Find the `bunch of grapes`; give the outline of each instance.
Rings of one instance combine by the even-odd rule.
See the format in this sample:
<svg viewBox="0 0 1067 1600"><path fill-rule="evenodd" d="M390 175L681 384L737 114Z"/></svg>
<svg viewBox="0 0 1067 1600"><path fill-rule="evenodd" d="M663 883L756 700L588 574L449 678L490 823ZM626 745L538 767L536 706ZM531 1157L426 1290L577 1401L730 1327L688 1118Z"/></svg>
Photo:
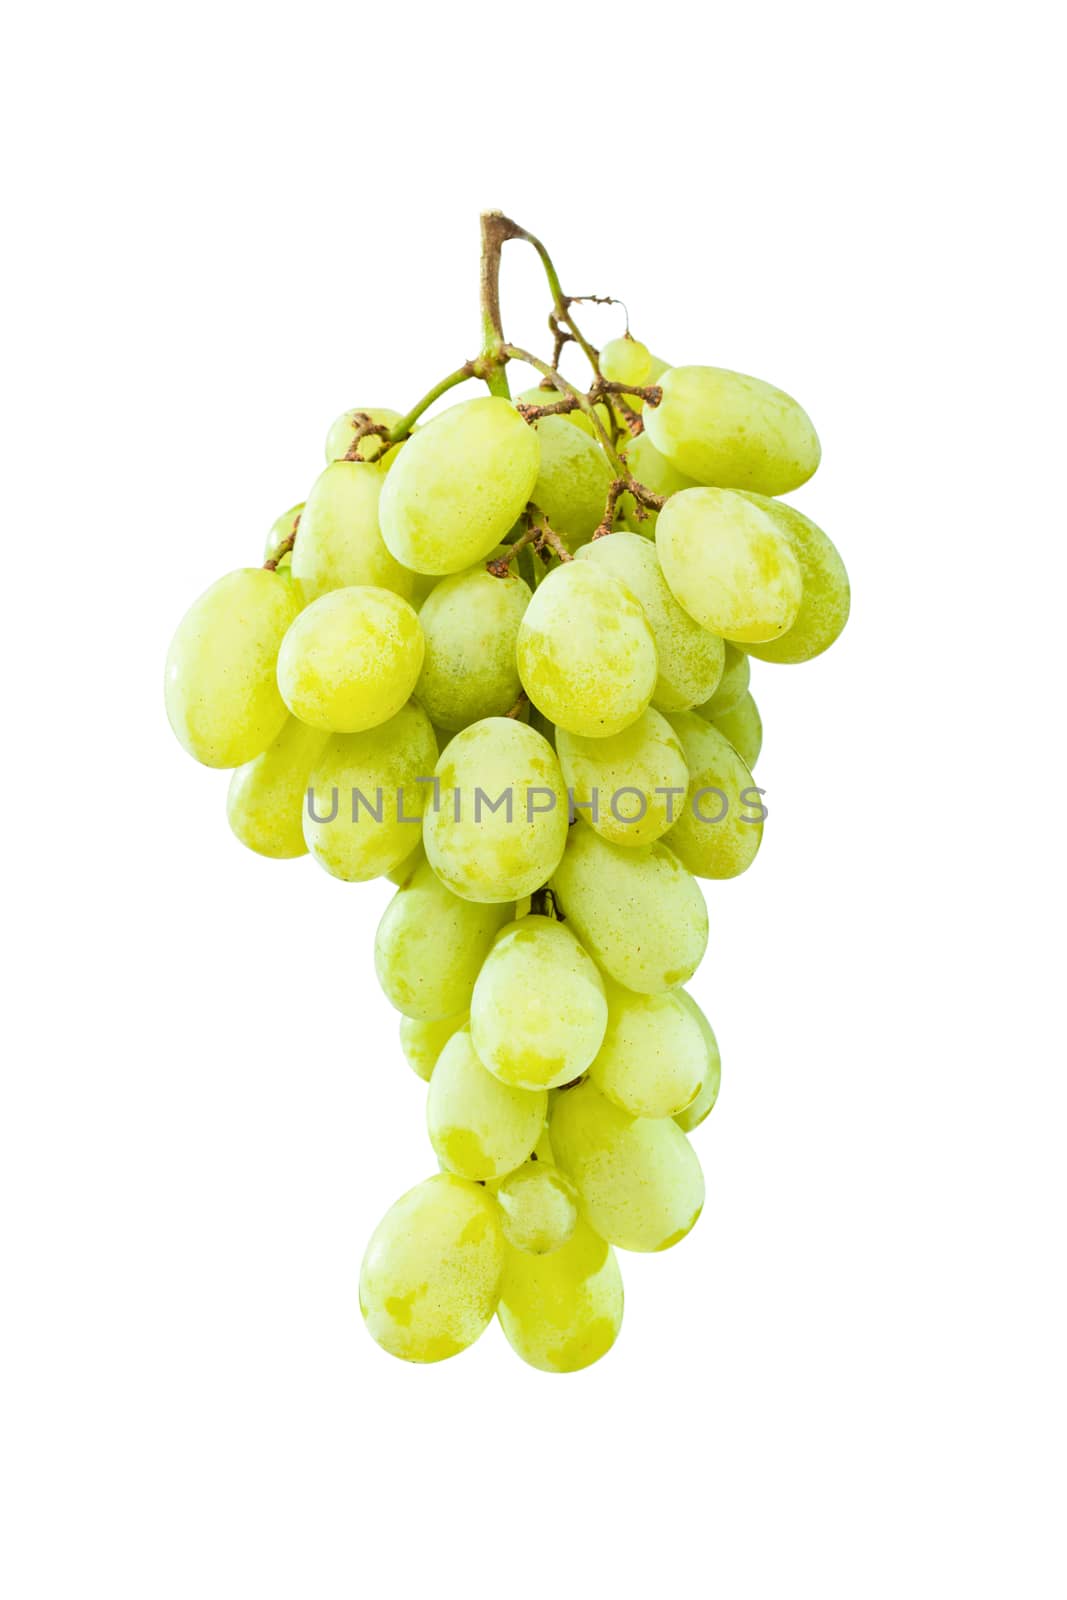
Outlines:
<svg viewBox="0 0 1067 1600"><path fill-rule="evenodd" d="M783 391L732 370L660 362L628 332L597 351L584 336L543 245L495 212L483 218L484 348L403 415L382 407L352 409L329 429L326 470L270 531L264 566L230 572L193 604L172 641L165 682L168 717L181 744L204 765L233 769L227 816L247 847L276 860L307 854L345 883L387 876L398 886L376 933L376 975L400 1017L400 1046L427 1089L427 1130L440 1171L401 1197L378 1224L363 1258L359 1297L369 1332L387 1352L415 1362L439 1361L472 1345L495 1314L517 1354L543 1371L576 1371L607 1353L620 1329L624 1295L615 1250L664 1251L687 1236L702 1209L705 1182L689 1136L716 1104L721 1063L713 1029L685 988L706 948L708 917L697 879L733 878L755 860L766 814L752 776L763 731L749 687L750 660L797 664L824 652L846 625L850 586L837 549L811 520L778 498L814 474L821 450L807 413ZM554 349L546 362L505 342L496 279L504 241L529 240L547 267ZM418 422L442 393L473 378L490 390ZM592 369L585 391L560 376L560 353L576 344ZM506 369L515 360L534 366L542 383L511 399Z"/></svg>

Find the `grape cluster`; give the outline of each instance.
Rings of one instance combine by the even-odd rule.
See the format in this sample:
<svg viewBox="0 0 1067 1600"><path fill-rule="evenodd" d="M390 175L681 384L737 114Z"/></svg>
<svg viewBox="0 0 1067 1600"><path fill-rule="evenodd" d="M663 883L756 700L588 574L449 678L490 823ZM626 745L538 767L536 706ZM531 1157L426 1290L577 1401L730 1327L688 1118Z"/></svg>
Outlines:
<svg viewBox="0 0 1067 1600"><path fill-rule="evenodd" d="M232 769L227 816L241 843L275 860L310 854L332 876L351 883L386 875L398 886L376 932L376 975L400 1017L401 1050L427 1087L426 1128L440 1171L401 1197L378 1224L363 1258L359 1297L369 1332L387 1352L417 1362L439 1361L473 1344L495 1313L516 1353L543 1371L585 1368L614 1344L624 1298L615 1250L663 1251L687 1236L705 1201L702 1169L688 1137L717 1102L721 1060L712 1027L685 988L705 952L709 920L697 879L733 878L756 858L765 814L752 775L763 733L749 685L750 661L803 662L825 651L846 625L850 586L834 545L810 519L778 498L813 475L821 447L803 408L769 383L711 366L667 366L628 333L595 352L555 287L553 363L534 362L545 381L511 400L504 372L517 353L498 334L453 379L485 378L491 392L417 421L450 378L410 413L355 407L329 429L326 470L269 532L265 565L223 576L187 613L172 642L166 670L167 715L182 746L204 765ZM589 390L581 394L558 374L559 347L577 341L593 363Z"/></svg>

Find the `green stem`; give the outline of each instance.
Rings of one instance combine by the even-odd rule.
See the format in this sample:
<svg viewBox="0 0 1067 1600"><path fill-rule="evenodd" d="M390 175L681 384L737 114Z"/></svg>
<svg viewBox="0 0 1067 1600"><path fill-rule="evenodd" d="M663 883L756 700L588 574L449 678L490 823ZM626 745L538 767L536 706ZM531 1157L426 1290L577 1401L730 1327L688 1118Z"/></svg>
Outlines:
<svg viewBox="0 0 1067 1600"><path fill-rule="evenodd" d="M442 379L417 402L415 406L392 427L389 433L390 442L396 443L408 436L415 421L442 395L459 384L477 375L474 363L469 362Z"/></svg>

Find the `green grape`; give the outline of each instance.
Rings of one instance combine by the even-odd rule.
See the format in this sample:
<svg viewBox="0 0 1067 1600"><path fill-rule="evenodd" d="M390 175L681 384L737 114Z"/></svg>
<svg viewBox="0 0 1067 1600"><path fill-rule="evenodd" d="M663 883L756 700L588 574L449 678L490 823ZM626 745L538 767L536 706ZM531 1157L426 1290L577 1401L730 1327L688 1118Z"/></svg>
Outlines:
<svg viewBox="0 0 1067 1600"><path fill-rule="evenodd" d="M411 1069L424 1081L429 1081L441 1052L448 1040L468 1022L468 1015L465 1011L452 1016L428 1021L402 1016L400 1024L400 1039L402 1050Z"/></svg>
<svg viewBox="0 0 1067 1600"><path fill-rule="evenodd" d="M646 384L651 385L659 384L664 374L670 370L671 364L664 361L654 354L650 354L650 362L648 375L646 379Z"/></svg>
<svg viewBox="0 0 1067 1600"><path fill-rule="evenodd" d="M749 490L775 496L799 487L815 473L822 451L810 418L792 397L762 380L725 369L701 366L671 367L659 379L663 397L658 406L646 408L645 425L654 445L678 469L702 484Z"/></svg>
<svg viewBox="0 0 1067 1600"><path fill-rule="evenodd" d="M787 631L797 617L802 597L802 575L789 543L772 519L741 495L717 488L695 488L674 494L660 514L656 532L656 545L664 575L677 601L702 626L738 643L770 641Z"/></svg>
<svg viewBox="0 0 1067 1600"><path fill-rule="evenodd" d="M503 1215L503 1232L509 1244L515 1249L538 1255L549 1254L565 1245L572 1235L578 1220L578 1195L569 1179L551 1164L530 1159L491 1187Z"/></svg>
<svg viewBox="0 0 1067 1600"><path fill-rule="evenodd" d="M427 1125L431 1144L442 1166L458 1175L478 1182L501 1177L522 1164L529 1156L539 1139L548 1108L545 1091L529 1091L504 1084L484 1067L475 1052L469 1029L465 1028L455 1033L442 1050L431 1077L427 1102Z"/></svg>
<svg viewBox="0 0 1067 1600"><path fill-rule="evenodd" d="M637 600L610 574L592 562L574 560L551 571L536 590L520 626L517 651L519 673L525 691L537 709L562 729L588 736L609 736L637 720L649 703L657 681L657 655L652 631Z"/></svg>
<svg viewBox="0 0 1067 1600"><path fill-rule="evenodd" d="M294 620L281 645L277 668L279 688L290 711L310 726L339 733L361 732L384 723L397 714L412 694L423 664L424 640L418 617L410 604L388 589L373 587L351 587L331 591L313 602Z"/></svg>
<svg viewBox="0 0 1067 1600"><path fill-rule="evenodd" d="M510 905L484 905L458 898L442 883L424 858L387 906L379 924L375 942L375 965L379 982L391 1005L410 1018L425 1022L440 1021L469 1010L476 978L497 934L511 916Z"/></svg>
<svg viewBox="0 0 1067 1600"><path fill-rule="evenodd" d="M615 1246L639 1252L658 1252L680 1241L695 1224L704 1203L704 1180L696 1153L672 1118L633 1118L609 1100L588 1080L560 1094L553 1108L551 1135L559 1167L572 1179L582 1199L585 1216L598 1234Z"/></svg>
<svg viewBox="0 0 1067 1600"><path fill-rule="evenodd" d="M278 552L282 545L295 533L304 509L304 502L287 509L271 526L264 549L264 561L278 560ZM291 553L287 552L279 561L279 565L291 562Z"/></svg>
<svg viewBox="0 0 1067 1600"><path fill-rule="evenodd" d="M668 498L683 489L697 487L695 481L679 471L656 449L646 431L625 445L626 460L631 476L653 492ZM644 519L639 518L632 495L626 494L620 498L619 505L626 527L632 532L647 537L654 537L659 513L646 507Z"/></svg>
<svg viewBox="0 0 1067 1600"><path fill-rule="evenodd" d="M635 994L611 982L608 988L608 1024L601 1048L588 1073L602 1094L633 1117L673 1117L693 1102L706 1076L709 1064L706 1042L697 1020L682 1002L683 990L650 995Z"/></svg>
<svg viewBox="0 0 1067 1600"><path fill-rule="evenodd" d="M557 752L574 807L598 834L616 844L632 847L651 843L668 831L688 788L689 776L681 745L666 719L650 706L636 722L613 736L590 739L558 729L556 739Z"/></svg>
<svg viewBox="0 0 1067 1600"><path fill-rule="evenodd" d="M511 566L502 579L489 572L483 563L439 581L423 605L420 616L427 649L416 693L435 725L454 732L482 718L506 715L518 700L521 690L516 661L516 642L520 621L530 599L530 589Z"/></svg>
<svg viewBox="0 0 1067 1600"><path fill-rule="evenodd" d="M342 413L331 425L326 438L325 453L327 462L332 463L344 458L354 441L357 424L355 418L369 416L373 423L392 429L401 419L401 414L388 408L354 407ZM379 435L363 435L359 449L364 461L371 462L379 458L387 447L386 442Z"/></svg>
<svg viewBox="0 0 1067 1600"><path fill-rule="evenodd" d="M696 1096L686 1108L675 1116L674 1120L684 1133L688 1134L704 1121L716 1104L719 1092L721 1076L721 1059L718 1045L714 1032L697 1003L684 991L677 991L681 1001L695 1018L704 1038L707 1063L705 1074L700 1088Z"/></svg>
<svg viewBox="0 0 1067 1600"><path fill-rule="evenodd" d="M813 659L831 646L840 635L847 623L850 607L850 584L844 564L835 546L818 526L796 509L782 502L754 494L745 494L746 498L765 512L788 540L800 569L804 592L796 619L785 637L747 647L752 655L769 662L794 664Z"/></svg>
<svg viewBox="0 0 1067 1600"><path fill-rule="evenodd" d="M738 703L729 710L718 714L712 720L714 725L727 739L749 769L754 768L762 746L762 722L755 700L747 691Z"/></svg>
<svg viewBox="0 0 1067 1600"><path fill-rule="evenodd" d="M509 400L488 396L467 401L436 416L409 440L385 480L380 507L382 534L395 559L419 573L445 575L458 572L484 557L503 539L529 500L538 473L540 449L536 432L522 421Z"/></svg>
<svg viewBox="0 0 1067 1600"><path fill-rule="evenodd" d="M600 371L604 378L610 382L626 383L639 387L648 384L652 360L651 354L647 346L628 335L608 341L600 352Z"/></svg>
<svg viewBox="0 0 1067 1600"><path fill-rule="evenodd" d="M284 726L288 713L276 682L276 661L282 639L301 606L300 594L274 571L248 568L229 573L200 596L183 618L169 647L165 673L165 706L172 729L186 751L204 765L217 768L236 768L255 758L273 742Z"/></svg>
<svg viewBox="0 0 1067 1600"><path fill-rule="evenodd" d="M609 462L596 441L580 429L575 429L566 415L553 415L541 419L535 426L540 443L540 470L530 498L545 516L551 528L572 545L590 538L603 517L608 491L614 474Z"/></svg>
<svg viewBox="0 0 1067 1600"><path fill-rule="evenodd" d="M682 863L698 878L724 879L737 876L748 868L758 852L763 832L760 797L747 765L722 732L695 712L673 714L669 721L682 744L690 774L689 794L666 841Z"/></svg>
<svg viewBox="0 0 1067 1600"><path fill-rule="evenodd" d="M655 642L659 672L651 703L661 711L685 710L709 698L723 673L724 641L692 619L674 597L663 574L655 543L628 531L620 531L582 547L577 558L587 560L615 577L641 605Z"/></svg>
<svg viewBox="0 0 1067 1600"><path fill-rule="evenodd" d="M421 613L421 609L430 595L438 585L439 580L436 576L421 574L412 574L412 592L410 596L410 602L417 611Z"/></svg>
<svg viewBox="0 0 1067 1600"><path fill-rule="evenodd" d="M396 865L388 870L384 875L393 884L398 887L405 887L411 880L419 865L425 861L425 855L422 845L421 832L412 850Z"/></svg>
<svg viewBox="0 0 1067 1600"><path fill-rule="evenodd" d="M497 1318L511 1346L526 1363L545 1372L575 1372L591 1365L610 1350L621 1327L624 1295L621 1274L613 1250L581 1219L566 1245L545 1256L507 1249Z"/></svg>
<svg viewBox="0 0 1067 1600"><path fill-rule="evenodd" d="M305 841L316 860L329 874L347 881L364 881L392 871L412 852L412 842L428 798L428 784L416 781L431 772L437 747L427 715L411 701L391 720L364 732L331 735L311 775L304 824Z"/></svg>
<svg viewBox="0 0 1067 1600"><path fill-rule="evenodd" d="M576 1078L587 1069L599 1049L608 1015L603 982L595 965L568 928L542 915L529 915L510 925L499 935L478 976L471 1001L471 1029L474 1046L481 1061L501 1082L528 1089L552 1088Z"/></svg>
<svg viewBox="0 0 1067 1600"><path fill-rule="evenodd" d="M414 1362L435 1362L457 1354L475 1342L491 1319L498 1303L506 1247L495 1203L482 1187L447 1173L429 1178L402 1196L382 1218L367 1247L360 1274L359 1303L369 1332L387 1353Z"/></svg>
<svg viewBox="0 0 1067 1600"><path fill-rule="evenodd" d="M362 584L389 589L406 599L412 594L414 576L396 561L383 541L379 523L379 504L383 484L387 481L380 464L335 461L321 473L309 493L293 549L292 570L309 601L333 590Z"/></svg>
<svg viewBox="0 0 1067 1600"><path fill-rule="evenodd" d="M504 716L481 720L455 735L437 762L435 803L424 820L424 844L429 862L448 887L463 898L481 902L514 901L540 887L556 868L566 844L569 817L566 793L556 755L544 736L524 724Z"/></svg>
<svg viewBox="0 0 1067 1600"><path fill-rule="evenodd" d="M303 831L303 808L309 777L325 745L328 735L289 716L275 740L255 758L233 772L227 797L227 816L234 834L248 848L264 856L279 859L295 858L308 853Z"/></svg>
<svg viewBox="0 0 1067 1600"><path fill-rule="evenodd" d="M708 934L707 910L698 884L663 841L635 849L613 845L579 822L572 828L565 853L552 881L568 923L601 968L623 986L640 993L656 993L684 983L693 975L706 949Z"/></svg>
<svg viewBox="0 0 1067 1600"><path fill-rule="evenodd" d="M700 714L709 720L714 720L723 712L731 710L743 697L748 689L750 678L750 665L748 655L728 640L725 644L725 653L723 675L714 693L709 700L696 708Z"/></svg>

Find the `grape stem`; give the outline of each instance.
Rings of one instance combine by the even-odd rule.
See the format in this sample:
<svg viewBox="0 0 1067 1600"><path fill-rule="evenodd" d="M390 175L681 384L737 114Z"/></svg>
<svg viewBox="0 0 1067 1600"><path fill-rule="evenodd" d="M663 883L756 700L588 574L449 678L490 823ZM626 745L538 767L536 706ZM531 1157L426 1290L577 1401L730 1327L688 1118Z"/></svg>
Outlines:
<svg viewBox="0 0 1067 1600"><path fill-rule="evenodd" d="M614 518L618 501L625 492L631 494L635 503L635 515L639 521L645 520L648 509L660 511L666 503L666 498L649 489L631 476L625 474L613 480L609 488L604 515L592 536L593 541L613 533Z"/></svg>
<svg viewBox="0 0 1067 1600"><path fill-rule="evenodd" d="M284 556L292 551L301 519L299 512L295 519L292 531L280 544L274 556L263 563L263 569L272 572L276 570Z"/></svg>

